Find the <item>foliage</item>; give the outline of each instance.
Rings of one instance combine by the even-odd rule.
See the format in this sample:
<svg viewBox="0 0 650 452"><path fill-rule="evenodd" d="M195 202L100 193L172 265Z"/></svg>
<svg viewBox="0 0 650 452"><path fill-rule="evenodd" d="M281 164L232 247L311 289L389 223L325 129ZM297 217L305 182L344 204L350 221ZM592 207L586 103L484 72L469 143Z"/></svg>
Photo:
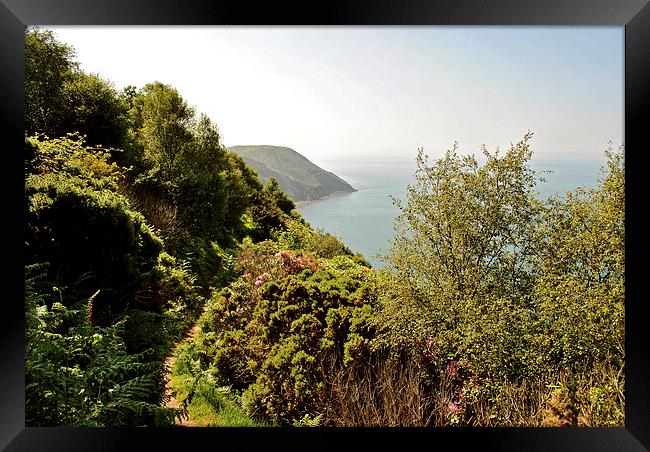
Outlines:
<svg viewBox="0 0 650 452"><path fill-rule="evenodd" d="M117 192L118 182L123 176L121 169L109 161L111 155L104 149L85 146L83 139L76 136L47 140L33 136L26 140L33 152L29 162L25 188L27 215L27 263L49 262L41 277L43 289L39 293L29 281L26 294L28 353L26 358L28 379L27 396L30 425L160 425L173 423L172 412L157 406L162 401L163 373L162 362L171 345L198 315L203 301L194 284L194 277L170 256L162 252L163 243L152 231L141 214L132 210L126 199ZM58 295L58 300L51 296L52 286Z"/></svg>
<svg viewBox="0 0 650 452"><path fill-rule="evenodd" d="M82 146L84 141L68 138L33 142L37 149L34 167L37 171L26 179L28 262L50 262L49 276L61 286L71 286L83 296L88 296L99 287L105 290L93 302L93 321L104 324L128 306L144 288L146 274L154 265L163 245L161 241L151 230L141 214L130 209L125 199L116 192L115 181L119 174L115 167L107 162L107 153Z"/></svg>
<svg viewBox="0 0 650 452"><path fill-rule="evenodd" d="M314 230L294 211L295 217L286 220L282 229L275 230L271 236L273 240L277 241L280 248L285 249L312 253L321 258L329 259L339 256L347 256L359 264L370 268L371 266L360 253L355 254L339 239L321 229Z"/></svg>
<svg viewBox="0 0 650 452"><path fill-rule="evenodd" d="M179 339L182 334L189 329L191 323L198 318L205 299L199 293L200 288L197 284L197 276L191 271L187 262L179 263L177 259L164 252L159 255L157 264L151 272L151 287L154 293L153 304L162 307L170 329L169 333L172 338Z"/></svg>
<svg viewBox="0 0 650 452"><path fill-rule="evenodd" d="M67 308L59 301L52 301L54 292L61 292L55 287L50 287L50 291L36 288L43 285L44 274L39 266L28 266L26 270L26 354L25 358L26 384L26 425L31 426L63 425L68 426L103 426L168 425L173 422L174 412L158 406L160 393L161 371L159 363L147 361L145 354L127 354L125 345L121 337L124 321L105 327L92 326L84 322L84 312Z"/></svg>
<svg viewBox="0 0 650 452"><path fill-rule="evenodd" d="M354 188L287 148L256 146L225 148L218 127L188 104L174 87L157 82L117 92L110 82L80 70L71 47L58 42L52 32L29 27L26 34L26 86L25 191L27 263L26 272L26 424L87 426L168 425L181 413L159 407L163 401L163 360L209 301L196 340L182 347L173 377L186 405L208 425L565 425L622 426L624 411L624 305L625 283L624 160L622 150L605 150L608 162L598 187L540 201L534 189L541 178L529 167L531 133L502 153L483 150L484 162L459 154L457 145L432 164L420 149L415 176L395 222L395 236L386 271L372 270L366 260L329 233L311 228L295 209L294 199L308 199Z"/></svg>
<svg viewBox="0 0 650 452"><path fill-rule="evenodd" d="M566 199L553 199L546 211L538 233L540 237L539 255L535 268L534 296L540 333L537 353L541 354L549 365L564 367L579 364L588 368L597 363L607 362L618 368L623 366L624 348L624 251L625 235L624 212L624 171L623 152L610 149L606 151L608 162L600 186L587 191L579 189L566 195Z"/></svg>
<svg viewBox="0 0 650 452"><path fill-rule="evenodd" d="M234 250L223 247L216 242L209 242L202 238L192 237L178 250L177 254L184 256L189 266L191 271L196 277L197 285L203 288L208 288L223 287L236 277Z"/></svg>
<svg viewBox="0 0 650 452"><path fill-rule="evenodd" d="M239 268L245 275L212 297L201 320L203 335L194 345L193 360L203 355L203 369L209 372L218 384L231 385L235 391L243 391L242 402L253 417L261 417L275 424L292 425L308 417L315 418L324 409L323 393L326 389L321 372L321 363L327 354L339 356L338 366L363 365L362 355L367 352L373 331L368 325L376 295L369 270L343 256L327 261L289 251L279 251L269 255L270 243L264 242L258 245L249 244L239 255Z"/></svg>
<svg viewBox="0 0 650 452"><path fill-rule="evenodd" d="M235 277L235 260L232 250L238 240L248 233L267 239L275 228L283 228L294 205L272 180L263 187L256 174L240 157L224 149L217 127L204 115L198 116L173 87L156 82L139 89L130 86L119 94L108 81L80 71L71 48L57 42L52 32L29 29L26 38L28 100L25 148L27 231L27 262L49 262L44 280L55 287L60 301L44 296L39 298L38 320L27 325L27 335L35 341L29 361L33 409L30 422L34 425L115 425L158 424L171 415L155 406L162 401L162 363L173 342L179 340L199 314L210 286L222 286ZM37 404L38 391L49 386L48 405ZM99 337L89 353L85 346Z"/></svg>
<svg viewBox="0 0 650 452"><path fill-rule="evenodd" d="M187 409L188 417L194 426L219 427L244 427L267 426L263 421L253 419L247 415L241 405L240 397L232 391L229 386L219 386L209 372L200 372L200 367L197 362L190 362L192 369L186 368L186 348L192 345L187 343L180 352L182 366L174 366L172 379L172 383L178 398Z"/></svg>
<svg viewBox="0 0 650 452"><path fill-rule="evenodd" d="M79 179L84 185L98 190L105 189L115 190L119 179L123 176L123 171L115 164L110 161L110 153L101 147L86 146L84 138L75 133L56 139L49 139L41 134L26 138L26 145L30 147L29 175L34 174L38 175L57 174L67 177Z"/></svg>
<svg viewBox="0 0 650 452"><path fill-rule="evenodd" d="M372 320L382 332L381 341L396 350L406 350L418 361L433 383L447 378L449 399L456 423L484 422L504 418L511 405L501 403L501 397L534 382L556 383L554 375L562 371L583 382L595 365L618 371L623 366L624 222L623 154L607 150L608 168L601 186L589 191L580 190L542 203L536 199L534 188L537 177L527 164L532 154L528 146L529 134L508 150L502 157L485 152L486 162L480 167L473 156L459 157L455 148L429 167L420 153L415 185L408 188L408 199L396 221L396 236L390 256L391 264L380 314ZM611 425L611 418L601 418L605 425ZM609 411L619 401L610 399ZM531 423L542 421L528 417Z"/></svg>
<svg viewBox="0 0 650 452"><path fill-rule="evenodd" d="M271 176L265 183L263 188L263 192L267 195L272 199L273 199L274 203L283 213L288 214L295 208L295 204L282 190L276 179Z"/></svg>
<svg viewBox="0 0 650 452"><path fill-rule="evenodd" d="M31 135L37 132L42 132L54 137L62 136L67 132L63 127L62 120L65 116L66 108L66 101L63 88L64 82L72 78L77 65L73 61L74 52L71 47L56 40L54 35L51 31L32 28L27 31L25 39L25 105L26 109L25 124L26 134Z"/></svg>
<svg viewBox="0 0 650 452"><path fill-rule="evenodd" d="M52 31L31 28L26 32L25 45L26 117L26 131L28 135L42 133L52 138L62 137L71 132L76 132L86 136L87 144L96 145L102 144L107 147L122 147L125 143L127 123L127 109L123 99L110 83L95 75L88 75L83 73L74 59L74 49L57 41Z"/></svg>
<svg viewBox="0 0 650 452"><path fill-rule="evenodd" d="M277 192L277 185L272 178L271 182L267 182L260 190L256 191L249 211L252 225L247 232L254 240L259 241L271 238L274 232L287 228L287 222L290 217L288 214L293 208L293 202L288 199L285 195ZM288 212L283 211L280 205L284 206Z"/></svg>
<svg viewBox="0 0 650 452"><path fill-rule="evenodd" d="M444 298L444 302L462 298L501 297L524 293L529 283L525 273L531 253L531 226L540 210L533 191L536 180L535 174L526 164L532 156L528 143L532 135L528 133L521 142L507 150L504 157L482 150L488 161L481 167L474 156L459 156L456 146L429 167L421 150L417 158L418 167L415 176L416 184L407 187L407 205L395 202L402 212L396 220L396 231L391 258L400 278L411 284L417 284L417 289L430 298ZM413 259L414 255L432 257L429 259Z"/></svg>
<svg viewBox="0 0 650 452"><path fill-rule="evenodd" d="M160 179L173 181L179 174L180 157L189 146L192 139L190 130L195 112L182 98L176 89L161 83L157 82L148 84L144 87L136 98L135 111L138 116L139 127L137 131L138 143L142 148L143 158L146 163L150 173L160 173Z"/></svg>
<svg viewBox="0 0 650 452"><path fill-rule="evenodd" d="M136 202L141 205L157 204L147 198L159 198L172 205L174 225L180 226L190 236L225 244L243 228L241 216L251 204L261 190L261 186L254 172L237 156L227 151L220 142L220 135L215 125L204 114L197 118L194 111L173 87L156 82L130 94L130 116L133 147L125 153L126 162L134 167L127 196L134 193ZM172 245L184 246L187 238L169 236L173 239L178 238ZM152 219L157 211L150 210Z"/></svg>
<svg viewBox="0 0 650 452"><path fill-rule="evenodd" d="M126 141L128 122L128 109L123 97L116 90L111 83L94 74L89 75L79 71L71 78L65 81L63 88L66 103L65 122L62 127L64 131L69 132L73 131L85 135L87 143L95 146L100 145L110 148L122 148L127 145Z"/></svg>

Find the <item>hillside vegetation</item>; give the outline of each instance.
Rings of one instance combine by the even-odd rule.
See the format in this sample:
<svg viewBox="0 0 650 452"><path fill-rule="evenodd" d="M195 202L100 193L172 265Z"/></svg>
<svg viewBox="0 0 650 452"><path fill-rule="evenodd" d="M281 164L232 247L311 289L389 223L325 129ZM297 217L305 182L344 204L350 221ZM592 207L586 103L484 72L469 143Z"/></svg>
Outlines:
<svg viewBox="0 0 650 452"><path fill-rule="evenodd" d="M277 180L281 188L294 201L316 200L338 192L351 192L356 191L351 185L331 172L322 169L294 150L286 147L262 145L256 146L233 146L228 149L241 156L246 162L251 167L256 171L263 182L272 177Z"/></svg>
<svg viewBox="0 0 650 452"><path fill-rule="evenodd" d="M454 147L432 163L420 149L413 181L404 200L394 200L400 210L386 269L376 270L337 238L306 223L274 177L264 183L242 157L224 147L218 127L188 104L176 89L159 81L118 91L106 79L80 71L71 48L57 41L51 32L30 28L26 33L25 230L26 426L172 426L189 414L203 418L194 425L293 426L624 426L625 401L625 273L624 150L606 148L607 164L597 187L542 201L535 194L540 177L531 169L530 133L501 153L484 150L485 164ZM256 148L250 151L273 168L287 161L287 171L319 177L307 160L287 148ZM165 389L168 380L180 399L173 409ZM174 350L172 377L163 366ZM181 342L188 329L196 333Z"/></svg>

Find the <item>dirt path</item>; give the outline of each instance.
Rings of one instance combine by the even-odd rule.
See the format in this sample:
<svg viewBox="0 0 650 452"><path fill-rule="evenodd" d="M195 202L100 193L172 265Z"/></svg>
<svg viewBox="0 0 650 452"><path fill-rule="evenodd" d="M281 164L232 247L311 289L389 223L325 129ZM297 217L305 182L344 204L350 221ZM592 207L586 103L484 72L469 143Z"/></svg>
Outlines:
<svg viewBox="0 0 650 452"><path fill-rule="evenodd" d="M164 405L168 408L181 409L181 401L177 399L177 395L172 386L171 381L172 371L177 359L177 355L180 348L181 347L189 342L193 341L201 329L197 320L188 332L185 338L177 343L165 362L165 373L167 382L165 390L166 395L170 396L168 402ZM189 416L176 421L176 426L189 427L198 426L198 424L193 420Z"/></svg>

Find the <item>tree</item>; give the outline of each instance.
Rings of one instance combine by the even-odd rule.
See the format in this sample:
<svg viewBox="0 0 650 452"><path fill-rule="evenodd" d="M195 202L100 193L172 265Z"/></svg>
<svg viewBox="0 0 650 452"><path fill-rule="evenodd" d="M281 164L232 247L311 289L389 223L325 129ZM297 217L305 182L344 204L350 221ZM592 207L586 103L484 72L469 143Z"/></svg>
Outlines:
<svg viewBox="0 0 650 452"><path fill-rule="evenodd" d="M221 142L219 131L206 115L196 118L194 109L185 102L175 88L157 82L147 85L138 92L129 87L123 94L126 102L130 107L130 135L133 144L125 154L125 162L133 166L131 196L140 205L159 205L153 198L163 199L174 206L174 219L190 236L207 242L216 241L223 244L234 237L243 226L242 216L261 187L255 173L237 156L227 151ZM177 243L168 241L171 246L182 245L183 238Z"/></svg>
<svg viewBox="0 0 650 452"><path fill-rule="evenodd" d="M539 341L538 350L548 364L564 366L573 365L590 366L597 362L606 362L619 369L623 366L624 348L624 304L625 282L624 161L622 152L606 149L607 165L603 172L603 178L598 187L588 190L580 189L567 193L566 198L552 198L539 226L538 256L536 260L534 295L538 317Z"/></svg>
<svg viewBox="0 0 650 452"><path fill-rule="evenodd" d="M146 84L138 97L136 109L140 125L138 132L138 138L143 150L143 156L148 165L150 172L161 172L164 179L172 180L179 174L179 163L181 156L186 150L192 140L191 130L194 118L194 110L182 98L176 89L158 82Z"/></svg>
<svg viewBox="0 0 650 452"><path fill-rule="evenodd" d="M44 133L53 138L65 135L63 120L66 116L67 104L64 92L64 84L73 78L75 72L78 68L77 63L73 61L74 53L72 47L58 42L51 31L34 28L28 28L25 38L25 104L26 108L25 127L27 135L32 135L37 132Z"/></svg>
<svg viewBox="0 0 650 452"><path fill-rule="evenodd" d="M123 149L126 144L126 137L128 112L126 103L111 84L94 74L88 75L80 72L64 82L63 89L66 105L66 111L63 116L62 128L67 132L78 132L86 137L86 144L93 146L101 145L105 147Z"/></svg>
<svg viewBox="0 0 650 452"><path fill-rule="evenodd" d="M470 422L480 414L476 410L495 410L494 417L507 416L499 402L513 389L535 384L556 385L568 384L569 404L574 413L581 409L592 425L618 425L622 422L624 343L624 166L622 153L607 149L608 164L601 182L595 189L581 189L544 201L538 200L534 187L539 178L527 164L533 154L528 145L530 134L503 154L484 152L486 162L480 166L473 156L459 157L455 147L429 166L420 151L414 185L408 186L406 203L396 202L402 211L395 221L396 235L389 256L391 260L382 308L374 322L383 330L382 341L408 352L418 360L433 381L445 381L452 373L455 377L450 392L453 404L465 403L464 422ZM597 394L607 394L595 412L591 407ZM577 414L571 422L579 423Z"/></svg>
<svg viewBox="0 0 650 452"><path fill-rule="evenodd" d="M113 148L124 148L127 125L127 105L110 83L95 75L87 75L80 70L76 61L73 48L57 41L52 31L34 28L27 31L25 51L26 63L26 121L25 128L27 135L41 133L53 138L61 138L67 134L76 132L86 136L85 143L91 146L101 145Z"/></svg>
<svg viewBox="0 0 650 452"><path fill-rule="evenodd" d="M520 343L525 337L518 332L528 311L532 259L535 254L534 227L542 208L535 196L534 185L539 178L527 163L533 155L528 143L533 134L527 133L521 142L511 146L502 157L498 150L492 154L484 148L485 163L481 166L474 156L459 156L457 145L430 166L423 152L419 152L414 184L408 186L406 204L394 200L401 211L395 222L395 234L389 257L394 282L387 306L386 322L401 339L412 342L415 336L421 338L434 337L440 346L437 352L441 366L449 356L466 356L481 363L483 370L514 376L523 372L522 366L512 364L502 350L526 347Z"/></svg>
<svg viewBox="0 0 650 452"><path fill-rule="evenodd" d="M283 192L278 182L274 177L270 177L266 182L262 190L273 200L276 205L282 212L286 214L290 214L293 209L295 209L295 205L293 201Z"/></svg>
<svg viewBox="0 0 650 452"><path fill-rule="evenodd" d="M530 258L533 253L531 227L540 211L540 204L535 200L534 186L539 177L526 165L532 155L528 143L533 134L527 134L522 141L513 146L501 157L498 150L493 155L484 148L485 164L481 167L474 156L459 156L456 145L431 166L427 166L427 158L421 150L417 158L418 169L415 175L415 185L408 185L406 205L395 199L395 203L402 211L395 223L396 232L390 258L394 269L425 294L452 299L489 295L494 296L519 293L526 289Z"/></svg>

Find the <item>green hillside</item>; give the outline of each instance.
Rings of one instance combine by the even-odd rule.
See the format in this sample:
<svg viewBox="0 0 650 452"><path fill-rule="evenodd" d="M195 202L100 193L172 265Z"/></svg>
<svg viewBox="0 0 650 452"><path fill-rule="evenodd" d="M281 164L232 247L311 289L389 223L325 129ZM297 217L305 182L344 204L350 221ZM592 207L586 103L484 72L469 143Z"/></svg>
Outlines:
<svg viewBox="0 0 650 452"><path fill-rule="evenodd" d="M351 192L356 191L351 185L331 172L322 169L294 150L286 147L263 145L256 145L252 146L235 146L228 148L242 157L248 165L255 169L264 183L270 177L274 177L279 183L282 189L295 201L317 200L336 192Z"/></svg>

